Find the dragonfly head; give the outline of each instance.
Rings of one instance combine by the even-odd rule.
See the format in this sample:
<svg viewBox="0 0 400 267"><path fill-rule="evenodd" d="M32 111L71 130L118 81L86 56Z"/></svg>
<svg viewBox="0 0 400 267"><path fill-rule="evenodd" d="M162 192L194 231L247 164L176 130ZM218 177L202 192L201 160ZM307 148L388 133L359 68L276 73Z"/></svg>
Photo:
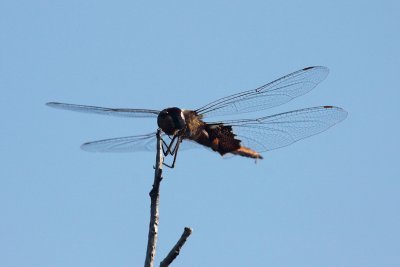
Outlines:
<svg viewBox="0 0 400 267"><path fill-rule="evenodd" d="M161 111L158 116L157 121L159 127L168 135L174 135L179 131L185 128L186 124L184 116L182 110L176 107L171 107L173 108L168 108Z"/></svg>

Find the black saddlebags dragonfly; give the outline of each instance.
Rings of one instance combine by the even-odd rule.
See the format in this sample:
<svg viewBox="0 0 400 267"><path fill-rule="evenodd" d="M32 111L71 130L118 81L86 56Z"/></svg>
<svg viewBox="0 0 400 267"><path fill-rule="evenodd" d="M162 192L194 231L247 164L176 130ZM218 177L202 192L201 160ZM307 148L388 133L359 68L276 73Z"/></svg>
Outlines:
<svg viewBox="0 0 400 267"><path fill-rule="evenodd" d="M159 127L163 133L163 152L165 156L170 155L174 156L172 165L167 167L173 168L179 148L189 147L191 143L199 144L213 150L221 155L229 154L238 155L255 159L262 159L260 153L286 146L302 139L324 131L346 118L347 112L341 108L332 106L323 106L308 108L267 116L252 119L226 120L214 122L208 122L203 120L213 116L232 115L242 113L253 112L270 108L283 104L310 91L326 78L329 72L328 68L319 66L305 68L285 76L258 88L227 96L212 102L196 110L186 110L175 107L167 108L161 111L147 109L109 108L53 102L46 103L50 107L80 112L135 118L151 117L156 118ZM80 147L84 150L95 152L129 152L155 149L156 133L108 139L85 143ZM165 142L164 138L170 138L169 143Z"/></svg>

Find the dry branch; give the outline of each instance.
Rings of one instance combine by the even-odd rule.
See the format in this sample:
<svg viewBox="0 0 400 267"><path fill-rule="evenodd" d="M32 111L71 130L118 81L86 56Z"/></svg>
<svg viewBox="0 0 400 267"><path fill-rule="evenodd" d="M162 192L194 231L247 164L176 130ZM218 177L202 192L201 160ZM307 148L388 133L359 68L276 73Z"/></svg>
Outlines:
<svg viewBox="0 0 400 267"><path fill-rule="evenodd" d="M159 214L159 193L160 185L162 178L162 167L163 163L162 148L161 132L159 129L157 132L157 150L155 170L153 187L149 194L151 199L150 223L149 226L148 240L146 256L145 263L144 267L153 267L156 251L157 238L158 234Z"/></svg>
<svg viewBox="0 0 400 267"><path fill-rule="evenodd" d="M161 132L160 128L157 132L157 149L155 170L153 186L149 194L151 199L150 222L149 227L148 240L145 263L144 267L153 267L156 251L157 239L158 235L159 213L159 197L160 185L162 178L163 155L162 150L162 145ZM169 265L179 254L182 247L192 232L192 228L185 227L184 231L177 243L170 252L167 256L160 264L160 266L165 267Z"/></svg>
<svg viewBox="0 0 400 267"><path fill-rule="evenodd" d="M192 229L188 227L186 227L185 226L184 231L180 238L176 244L169 253L164 260L160 263L160 267L168 267L179 254L181 249L185 243L187 239L191 234L192 233Z"/></svg>

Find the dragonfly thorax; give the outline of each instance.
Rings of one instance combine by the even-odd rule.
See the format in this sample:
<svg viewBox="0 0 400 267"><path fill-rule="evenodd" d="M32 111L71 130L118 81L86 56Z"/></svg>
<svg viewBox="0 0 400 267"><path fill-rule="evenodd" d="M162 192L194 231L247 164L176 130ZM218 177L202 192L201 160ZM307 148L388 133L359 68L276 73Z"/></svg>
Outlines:
<svg viewBox="0 0 400 267"><path fill-rule="evenodd" d="M184 116L182 110L176 107L171 107L173 108L168 108L161 111L158 116L157 121L159 127L168 135L174 135L180 130L184 129L186 126L186 124Z"/></svg>

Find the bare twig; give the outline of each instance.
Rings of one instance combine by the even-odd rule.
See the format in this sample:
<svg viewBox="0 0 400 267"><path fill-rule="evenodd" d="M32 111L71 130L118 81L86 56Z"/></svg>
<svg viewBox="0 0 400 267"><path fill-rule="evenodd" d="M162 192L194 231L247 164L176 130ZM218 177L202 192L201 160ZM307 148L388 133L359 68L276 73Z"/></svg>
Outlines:
<svg viewBox="0 0 400 267"><path fill-rule="evenodd" d="M163 163L162 148L161 131L160 128L157 132L157 150L155 171L153 187L149 194L151 199L151 205L149 231L148 236L147 253L146 251L145 267L153 267L156 251L156 246L158 233L159 215L159 193L160 185L162 178L162 167Z"/></svg>
<svg viewBox="0 0 400 267"><path fill-rule="evenodd" d="M192 229L186 226L182 235L176 244L169 253L164 260L160 263L160 267L168 267L179 254L181 249L185 243L187 239L191 234L192 233Z"/></svg>
<svg viewBox="0 0 400 267"><path fill-rule="evenodd" d="M157 150L155 170L153 186L149 194L151 199L150 223L149 226L148 240L145 263L144 267L153 267L156 251L157 238L158 234L159 214L159 197L160 185L162 178L162 170L163 162L162 145L161 132L160 128L157 132ZM192 228L185 227L184 231L177 243L169 253L165 259L160 263L160 266L163 267L169 266L172 262L179 254L182 247L192 232Z"/></svg>

